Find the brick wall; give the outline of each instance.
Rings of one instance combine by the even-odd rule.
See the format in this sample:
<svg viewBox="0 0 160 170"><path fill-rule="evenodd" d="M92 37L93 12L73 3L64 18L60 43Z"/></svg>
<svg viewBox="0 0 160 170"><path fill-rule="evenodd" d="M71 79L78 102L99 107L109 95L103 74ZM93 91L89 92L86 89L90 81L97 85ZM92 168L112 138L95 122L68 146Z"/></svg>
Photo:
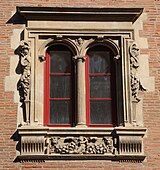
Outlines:
<svg viewBox="0 0 160 170"><path fill-rule="evenodd" d="M10 169L18 170L19 169L32 169L37 170L42 168L47 170L50 169L77 169L75 170L84 169L97 169L108 169L119 170L124 169L128 170L139 169L160 169L160 120L159 116L160 106L160 59L160 0L35 0L27 0L26 2L21 0L1 0L0 3L0 136L0 168L5 170ZM145 138L144 137L145 154L147 156L146 160L142 163L133 163L121 162L123 163L104 161L53 161L42 163L20 163L14 162L16 155L16 141L14 141L16 134L15 134L17 126L17 109L18 107L16 103L14 103L14 96L13 92L5 91L5 79L10 73L10 57L14 55L14 49L11 48L11 37L15 28L19 29L23 26L16 24L14 25L8 22L12 14L15 10L17 6L64 6L87 7L143 7L145 12L147 13L147 19L144 23L143 30L139 32L139 35L148 39L148 49L141 49L141 53L149 55L150 76L155 76L155 91L151 92L146 92L143 96L144 126L147 127L147 134Z"/></svg>

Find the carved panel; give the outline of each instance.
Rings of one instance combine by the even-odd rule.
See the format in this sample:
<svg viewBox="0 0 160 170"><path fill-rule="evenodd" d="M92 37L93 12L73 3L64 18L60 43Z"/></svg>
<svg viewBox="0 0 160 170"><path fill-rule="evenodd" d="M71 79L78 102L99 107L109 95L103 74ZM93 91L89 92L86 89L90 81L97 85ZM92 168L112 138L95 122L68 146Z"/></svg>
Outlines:
<svg viewBox="0 0 160 170"><path fill-rule="evenodd" d="M114 149L112 137L87 137L83 136L73 137L60 137L54 136L49 139L49 153L52 154L112 154L115 148Z"/></svg>

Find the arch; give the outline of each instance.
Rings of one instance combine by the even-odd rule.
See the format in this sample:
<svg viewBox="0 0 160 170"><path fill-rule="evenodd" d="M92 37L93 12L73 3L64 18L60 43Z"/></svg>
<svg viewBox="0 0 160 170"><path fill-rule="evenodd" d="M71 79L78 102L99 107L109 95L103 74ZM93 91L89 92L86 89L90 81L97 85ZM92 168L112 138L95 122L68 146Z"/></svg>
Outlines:
<svg viewBox="0 0 160 170"><path fill-rule="evenodd" d="M68 38L66 39L54 39L50 38L48 39L44 42L43 42L38 51L38 57L43 56L41 57L45 57L46 53L46 50L53 45L57 45L59 44L64 45L69 48L72 52L75 57L78 53L78 49L77 46L72 42L74 41L70 41L72 40Z"/></svg>
<svg viewBox="0 0 160 170"><path fill-rule="evenodd" d="M85 56L88 50L94 46L100 45L108 47L114 54L114 58L117 59L119 59L120 55L120 48L118 46L113 40L109 39L105 39L99 40L100 39L94 40L95 39L91 39L87 41L83 47L82 51L81 49L82 53L82 54L80 55Z"/></svg>

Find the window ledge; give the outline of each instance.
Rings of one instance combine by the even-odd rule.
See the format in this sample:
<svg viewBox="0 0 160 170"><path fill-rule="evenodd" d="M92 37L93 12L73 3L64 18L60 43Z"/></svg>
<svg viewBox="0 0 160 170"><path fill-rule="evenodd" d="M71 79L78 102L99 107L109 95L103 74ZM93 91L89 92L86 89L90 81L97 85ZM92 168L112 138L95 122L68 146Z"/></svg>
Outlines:
<svg viewBox="0 0 160 170"><path fill-rule="evenodd" d="M26 126L18 128L18 132L21 137L21 152L18 158L21 161L38 161L66 159L72 160L73 159L100 159L116 161L136 161L140 162L144 160L145 156L143 150L143 137L146 133L146 129L144 128L133 127L129 128L122 127L110 128L59 128L37 127Z"/></svg>

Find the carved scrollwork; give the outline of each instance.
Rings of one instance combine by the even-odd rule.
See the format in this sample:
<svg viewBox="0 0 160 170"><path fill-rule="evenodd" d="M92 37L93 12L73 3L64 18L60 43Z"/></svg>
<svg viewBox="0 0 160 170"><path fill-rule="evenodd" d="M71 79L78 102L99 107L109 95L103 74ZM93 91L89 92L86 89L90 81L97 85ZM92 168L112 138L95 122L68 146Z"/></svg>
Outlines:
<svg viewBox="0 0 160 170"><path fill-rule="evenodd" d="M22 101L23 107L24 122L29 123L29 112L30 96L30 81L31 69L31 65L30 48L29 43L24 41L21 41L19 48L20 65L21 67L21 75L20 79L18 83L17 89L19 90L20 98L21 103Z"/></svg>
<svg viewBox="0 0 160 170"><path fill-rule="evenodd" d="M113 153L114 148L113 143L113 141L111 137L104 137L100 138L96 137L90 137L81 136L77 137L68 137L64 138L56 137L51 137L50 139L49 146L50 154L102 154Z"/></svg>
<svg viewBox="0 0 160 170"><path fill-rule="evenodd" d="M138 92L139 90L143 91L147 91L146 90L142 85L139 77L137 73L137 72L139 65L139 48L138 48L136 43L135 42L131 44L129 48L130 60L130 69L131 73L130 71L131 87L132 95L134 99L138 102L140 101L140 98L138 96Z"/></svg>

